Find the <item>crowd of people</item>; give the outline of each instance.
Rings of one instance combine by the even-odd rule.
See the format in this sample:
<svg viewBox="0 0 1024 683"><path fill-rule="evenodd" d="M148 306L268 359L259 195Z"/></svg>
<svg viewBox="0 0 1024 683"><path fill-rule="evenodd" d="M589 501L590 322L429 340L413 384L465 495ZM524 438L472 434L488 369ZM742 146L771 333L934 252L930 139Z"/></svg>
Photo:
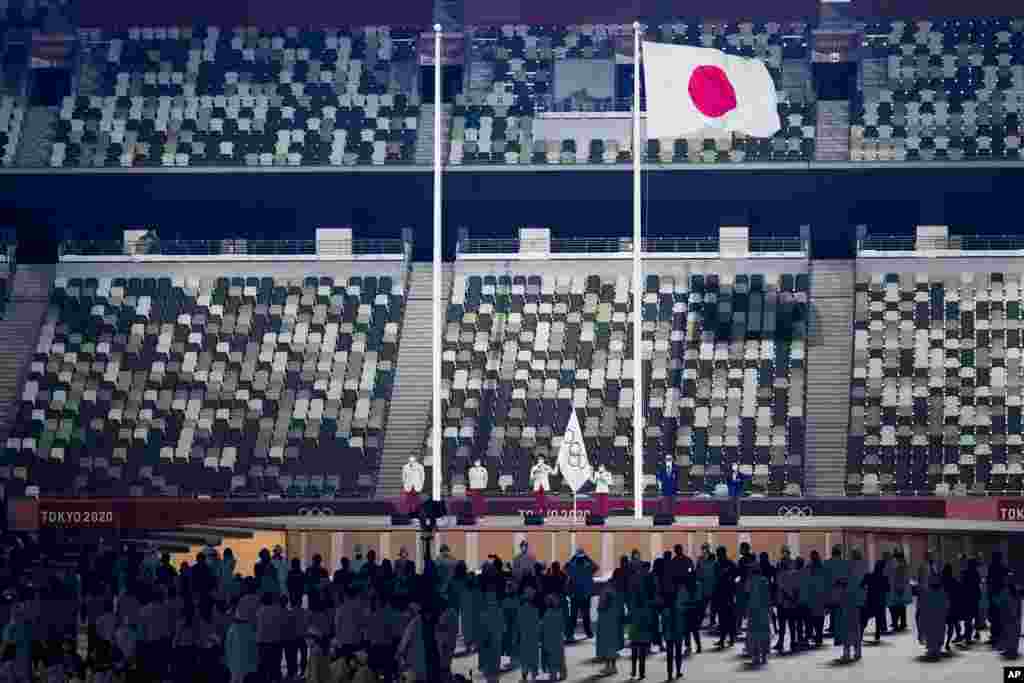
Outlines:
<svg viewBox="0 0 1024 683"><path fill-rule="evenodd" d="M777 563L743 543L735 560L722 548L703 547L699 557L689 558L681 545L648 563L635 551L608 574L580 548L566 563L539 564L525 542L511 562L492 557L475 573L442 546L436 560L426 562L421 573L404 547L394 562L358 548L332 574L317 555L308 566L286 558L282 547L261 551L252 576L242 576L231 550L207 547L191 561L174 567L168 554L102 546L82 556L77 568L40 577L7 571L0 618L5 620L0 651L0 683L34 681L269 683L303 678L310 683L357 683L450 680L455 653L475 657L475 670L488 682L516 668L523 680L567 678L566 646L579 636L592 640L604 674L618 674L619 657L627 653L632 678L646 679L650 654L663 651L667 679L679 678L712 641L722 651L741 642L752 666L765 666L770 655L824 647L828 638L842 650L842 661L860 660L865 631L878 638L909 629L907 609L917 596L916 632L927 656L981 645L982 632L988 631L987 644L1008 657L1016 656L1021 635L1020 588L998 552L987 562L971 556L943 566L930 554L915 573L899 551L884 554L870 569L855 549L847 558L838 546L825 561L813 550L805 560L782 547Z"/></svg>

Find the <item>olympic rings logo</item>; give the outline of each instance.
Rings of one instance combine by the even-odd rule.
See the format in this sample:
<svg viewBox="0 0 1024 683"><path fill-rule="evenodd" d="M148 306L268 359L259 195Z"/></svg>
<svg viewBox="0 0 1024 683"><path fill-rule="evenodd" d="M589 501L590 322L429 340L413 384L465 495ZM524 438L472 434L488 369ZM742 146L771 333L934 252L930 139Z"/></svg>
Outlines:
<svg viewBox="0 0 1024 683"><path fill-rule="evenodd" d="M780 506L777 511L777 515L782 518L803 517L810 517L814 516L814 510L809 506Z"/></svg>
<svg viewBox="0 0 1024 683"><path fill-rule="evenodd" d="M298 509L298 515L303 516L332 516L335 514L333 508L329 507L303 507Z"/></svg>

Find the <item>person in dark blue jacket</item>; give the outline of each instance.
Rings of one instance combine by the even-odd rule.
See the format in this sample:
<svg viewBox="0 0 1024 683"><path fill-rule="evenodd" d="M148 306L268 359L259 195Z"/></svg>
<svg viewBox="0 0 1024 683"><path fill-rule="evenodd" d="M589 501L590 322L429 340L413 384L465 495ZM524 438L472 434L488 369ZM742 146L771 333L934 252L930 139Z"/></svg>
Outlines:
<svg viewBox="0 0 1024 683"><path fill-rule="evenodd" d="M657 473L657 478L661 495L661 514L673 514L675 499L678 489L679 468L675 467L674 461L671 454L666 454L663 464L659 466Z"/></svg>
<svg viewBox="0 0 1024 683"><path fill-rule="evenodd" d="M576 626L580 615L582 613L584 631L587 638L593 638L591 619L591 601L593 594L594 576L598 570L598 566L586 553L582 548L577 548L574 555L566 565L565 569L570 581L570 593L571 613L567 627L567 641L574 639Z"/></svg>

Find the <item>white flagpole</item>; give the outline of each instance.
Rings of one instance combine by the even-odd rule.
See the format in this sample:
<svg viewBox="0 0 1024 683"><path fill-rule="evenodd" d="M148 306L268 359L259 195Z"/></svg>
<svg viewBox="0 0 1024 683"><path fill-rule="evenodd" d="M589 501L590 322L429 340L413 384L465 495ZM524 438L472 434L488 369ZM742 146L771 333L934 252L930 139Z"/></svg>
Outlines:
<svg viewBox="0 0 1024 683"><path fill-rule="evenodd" d="M434 125L433 172L433 229L432 300L433 356L432 425L431 444L433 456L432 469L432 500L437 501L441 500L442 478L442 418L440 389L441 385L442 323L441 319L442 279L442 140L441 115L442 107L441 50L442 28L439 23L434 25L435 38L434 45Z"/></svg>
<svg viewBox="0 0 1024 683"><path fill-rule="evenodd" d="M643 383L641 346L642 336L642 282L641 253L642 245L641 206L641 162L642 146L640 120L640 57L640 47L641 31L639 22L633 22L634 47L633 130L633 306L634 310L633 331L634 379L633 413L634 519L643 519Z"/></svg>

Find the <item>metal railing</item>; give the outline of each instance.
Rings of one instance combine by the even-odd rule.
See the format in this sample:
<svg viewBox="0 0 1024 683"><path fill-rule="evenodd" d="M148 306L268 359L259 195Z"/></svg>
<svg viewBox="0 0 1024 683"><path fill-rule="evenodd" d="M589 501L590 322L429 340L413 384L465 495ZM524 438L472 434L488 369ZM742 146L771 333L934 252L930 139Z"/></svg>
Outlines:
<svg viewBox="0 0 1024 683"><path fill-rule="evenodd" d="M785 252L806 252L808 248L807 242L799 237L755 237L751 236L749 239L749 252L754 253Z"/></svg>
<svg viewBox="0 0 1024 683"><path fill-rule="evenodd" d="M126 243L120 240L71 240L60 243L60 256L84 256L161 255L175 256L254 255L280 256L330 254L375 255L401 255L405 253L405 243L400 239L355 239L350 242L305 240L263 240L241 239L201 240L179 240L146 239L131 243Z"/></svg>
<svg viewBox="0 0 1024 683"><path fill-rule="evenodd" d="M942 245L938 245L938 248L968 252L1024 251L1024 236L1016 235L950 235ZM911 235L870 235L861 239L858 245L858 251L916 251L916 238Z"/></svg>
<svg viewBox="0 0 1024 683"><path fill-rule="evenodd" d="M627 237L612 238L551 238L549 254L616 254L631 253L633 246L632 239ZM703 237L644 237L643 242L643 253L650 256L658 254L673 253L710 254L718 253L720 249L719 238L715 236ZM474 254L519 254L522 246L520 239L510 238L472 238L460 240L457 247L457 253L465 255ZM751 237L749 241L749 253L803 253L807 251L806 241L798 237Z"/></svg>
<svg viewBox="0 0 1024 683"><path fill-rule="evenodd" d="M915 248L915 237L906 235L867 235L859 240L858 247L858 252L865 251L913 251Z"/></svg>
<svg viewBox="0 0 1024 683"><path fill-rule="evenodd" d="M949 248L967 251L1009 251L1024 250L1024 236L1016 235L957 235L949 237Z"/></svg>
<svg viewBox="0 0 1024 683"><path fill-rule="evenodd" d="M711 237L648 237L643 239L643 252L648 253L717 253L719 249L719 240L717 236Z"/></svg>

